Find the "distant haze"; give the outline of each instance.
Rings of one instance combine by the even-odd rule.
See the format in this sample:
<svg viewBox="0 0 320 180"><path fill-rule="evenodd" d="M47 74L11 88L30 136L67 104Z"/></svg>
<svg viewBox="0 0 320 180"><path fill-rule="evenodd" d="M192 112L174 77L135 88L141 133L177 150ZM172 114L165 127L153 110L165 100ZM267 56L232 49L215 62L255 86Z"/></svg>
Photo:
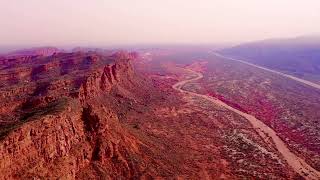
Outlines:
<svg viewBox="0 0 320 180"><path fill-rule="evenodd" d="M40 46L44 45L61 46L90 46L144 44L203 44L250 41L261 39L298 36L306 34L320 34L320 0L314 0L197 0L0 0L0 46Z"/></svg>

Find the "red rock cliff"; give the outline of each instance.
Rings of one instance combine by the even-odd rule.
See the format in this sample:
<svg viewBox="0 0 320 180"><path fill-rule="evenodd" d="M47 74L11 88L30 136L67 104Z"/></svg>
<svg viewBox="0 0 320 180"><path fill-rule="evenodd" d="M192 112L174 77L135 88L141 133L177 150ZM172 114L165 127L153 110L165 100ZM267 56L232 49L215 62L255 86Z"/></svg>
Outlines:
<svg viewBox="0 0 320 180"><path fill-rule="evenodd" d="M127 53L119 53L109 57L79 52L70 54L65 53L39 59L35 58L29 66L29 73L16 71L16 73L25 73L13 83L11 78L5 79L0 94L3 100L0 112L1 121L0 166L0 173L3 179L12 179L45 178L54 179L58 178L67 179L77 179L100 178L104 179L120 177L127 178L133 178L138 176L141 166L137 163L142 157L139 147L141 144L139 140L129 133L120 125L117 111L113 107L122 106L124 102L117 101L117 93L127 94L142 82L136 77L130 62L134 57ZM12 69L2 73L8 75L18 68L19 64L12 65ZM133 103L129 99L126 103ZM40 61L45 63L38 65ZM134 162L131 157L136 158Z"/></svg>

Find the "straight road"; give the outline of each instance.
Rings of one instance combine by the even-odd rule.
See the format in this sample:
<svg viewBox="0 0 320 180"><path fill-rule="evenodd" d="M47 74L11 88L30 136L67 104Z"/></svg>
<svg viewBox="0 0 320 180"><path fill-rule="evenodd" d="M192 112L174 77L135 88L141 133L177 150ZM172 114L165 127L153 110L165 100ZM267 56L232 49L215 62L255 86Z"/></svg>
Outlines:
<svg viewBox="0 0 320 180"><path fill-rule="evenodd" d="M254 64L247 62L243 60L227 57L218 53L215 52L211 53L218 57L230 60L235 61L252 66L267 71L283 76L298 82L312 87L318 89L320 89L320 84L313 83L313 82L298 78L291 75L286 74L281 72L264 67Z"/></svg>

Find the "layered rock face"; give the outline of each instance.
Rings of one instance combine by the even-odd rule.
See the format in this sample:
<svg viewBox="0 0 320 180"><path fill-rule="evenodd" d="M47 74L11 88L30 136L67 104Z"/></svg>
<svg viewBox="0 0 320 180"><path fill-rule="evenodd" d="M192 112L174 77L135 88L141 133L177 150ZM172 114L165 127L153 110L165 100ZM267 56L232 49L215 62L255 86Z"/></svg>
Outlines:
<svg viewBox="0 0 320 180"><path fill-rule="evenodd" d="M137 55L123 52L107 56L92 52L88 53L77 52L75 53L58 53L48 57L36 56L13 59L4 59L1 64L0 107L0 175L5 179L47 178L52 179L88 179L133 178L141 176L144 158L140 151L141 141L126 130L119 122L119 110L128 105L145 101L142 92L137 95L133 94L147 88L145 82L136 75L130 62Z"/></svg>

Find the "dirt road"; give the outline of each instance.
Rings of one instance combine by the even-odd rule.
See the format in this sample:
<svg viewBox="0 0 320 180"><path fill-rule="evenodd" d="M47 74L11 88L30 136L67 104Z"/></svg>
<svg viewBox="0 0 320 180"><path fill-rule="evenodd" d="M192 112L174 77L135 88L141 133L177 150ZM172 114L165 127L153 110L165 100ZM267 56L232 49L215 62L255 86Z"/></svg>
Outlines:
<svg viewBox="0 0 320 180"><path fill-rule="evenodd" d="M200 97L205 99L215 104L223 107L229 110L238 114L247 119L256 131L265 141L267 143L271 146L275 146L276 148L287 162L293 169L295 171L299 174L307 179L318 180L320 179L320 172L313 168L302 159L290 151L284 141L279 137L275 131L263 123L263 122L251 115L238 110L217 99L210 96L199 94L192 92L184 90L183 87L185 84L196 81L204 77L201 73L192 71L193 70L186 69L192 76L192 78L180 81L173 85L172 87L177 90L188 95ZM268 140L266 140L271 137L272 143Z"/></svg>

